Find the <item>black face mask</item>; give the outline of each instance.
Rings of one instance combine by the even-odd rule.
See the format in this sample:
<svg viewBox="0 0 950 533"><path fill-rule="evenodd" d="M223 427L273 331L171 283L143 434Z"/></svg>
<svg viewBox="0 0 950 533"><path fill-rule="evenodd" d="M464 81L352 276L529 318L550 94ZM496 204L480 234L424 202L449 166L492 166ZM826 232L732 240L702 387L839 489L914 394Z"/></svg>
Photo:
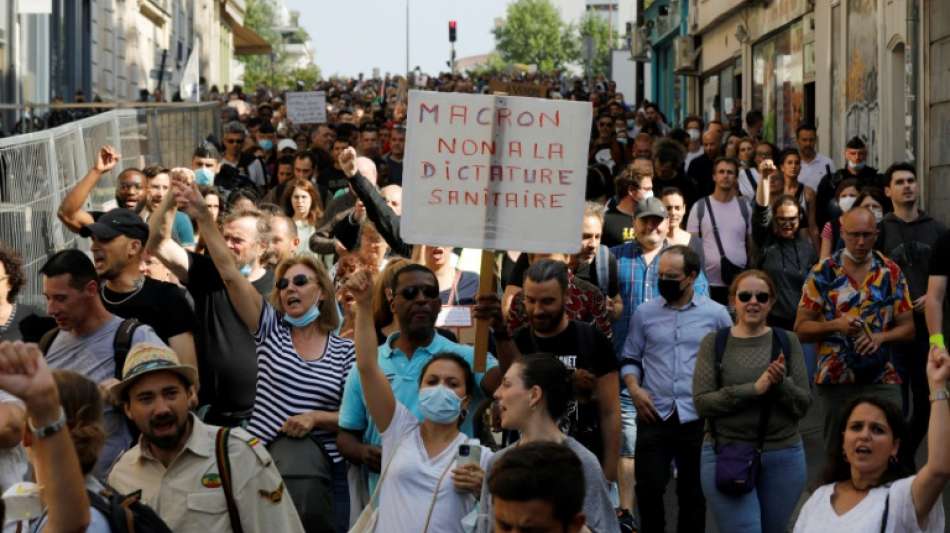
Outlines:
<svg viewBox="0 0 950 533"><path fill-rule="evenodd" d="M681 286L682 280L676 280L662 279L662 278L658 280L658 289L660 294L668 303L677 301L681 298L685 291Z"/></svg>

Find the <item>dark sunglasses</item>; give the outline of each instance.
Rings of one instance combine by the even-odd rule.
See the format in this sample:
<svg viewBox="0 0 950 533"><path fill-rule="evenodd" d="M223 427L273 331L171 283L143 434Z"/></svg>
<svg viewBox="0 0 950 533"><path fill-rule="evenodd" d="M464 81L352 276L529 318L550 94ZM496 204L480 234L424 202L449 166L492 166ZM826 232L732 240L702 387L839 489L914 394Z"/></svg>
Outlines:
<svg viewBox="0 0 950 533"><path fill-rule="evenodd" d="M282 290L286 289L290 285L291 281L295 286L300 287L304 286L313 279L303 274L299 274L294 276L290 279L286 278L282 278L277 281L276 285L277 289Z"/></svg>
<svg viewBox="0 0 950 533"><path fill-rule="evenodd" d="M403 288L398 292L405 300L415 300L420 292L428 299L436 299L439 295L439 289L432 285L417 285Z"/></svg>
<svg viewBox="0 0 950 533"><path fill-rule="evenodd" d="M770 298L770 294L766 292L759 292L753 293L744 291L738 293L737 296L738 300L743 303L748 303L754 296L757 302L761 304L769 303L768 302Z"/></svg>

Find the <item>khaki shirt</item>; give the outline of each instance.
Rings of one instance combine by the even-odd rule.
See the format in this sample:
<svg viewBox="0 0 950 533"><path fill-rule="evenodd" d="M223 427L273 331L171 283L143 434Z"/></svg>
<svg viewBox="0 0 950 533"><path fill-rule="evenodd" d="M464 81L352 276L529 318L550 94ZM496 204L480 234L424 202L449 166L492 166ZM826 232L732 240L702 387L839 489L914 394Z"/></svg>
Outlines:
<svg viewBox="0 0 950 533"><path fill-rule="evenodd" d="M215 454L215 439L218 427L207 425L191 414L193 425L191 434L183 450L172 462L167 469L142 446L142 441L123 455L115 465L108 478L109 484L122 494L129 494L141 489L143 502L153 508L172 530L178 533L232 532L224 491L222 487ZM228 446L234 496L244 531L248 533L259 532L304 532L303 528L289 493L285 488L282 478L263 444L243 429L236 428L231 431Z"/></svg>

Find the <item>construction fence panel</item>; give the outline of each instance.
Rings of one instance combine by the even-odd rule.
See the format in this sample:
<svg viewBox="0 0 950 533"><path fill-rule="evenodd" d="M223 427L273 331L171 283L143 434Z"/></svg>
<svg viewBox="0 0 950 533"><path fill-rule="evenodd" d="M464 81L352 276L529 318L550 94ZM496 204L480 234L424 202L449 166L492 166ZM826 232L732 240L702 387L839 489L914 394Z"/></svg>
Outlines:
<svg viewBox="0 0 950 533"><path fill-rule="evenodd" d="M141 109L119 109L99 114L51 129L0 139L0 244L20 254L27 280L17 299L22 304L45 308L40 270L50 256L59 249L76 248L88 251L88 241L69 231L57 217L57 210L67 192L82 178L95 162L97 151L106 144L116 147L122 156L115 171L103 176L90 195L85 209L97 211L114 205L116 177L123 169L159 164L170 166L189 166L193 149L209 135L219 136L218 104L208 103Z"/></svg>

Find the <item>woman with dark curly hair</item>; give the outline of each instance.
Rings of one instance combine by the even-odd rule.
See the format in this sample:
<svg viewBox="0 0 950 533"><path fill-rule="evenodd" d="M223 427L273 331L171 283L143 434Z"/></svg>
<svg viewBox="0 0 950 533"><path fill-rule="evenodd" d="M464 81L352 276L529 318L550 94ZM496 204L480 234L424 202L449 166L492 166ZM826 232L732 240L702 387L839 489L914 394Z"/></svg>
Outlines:
<svg viewBox="0 0 950 533"><path fill-rule="evenodd" d="M22 265L22 259L16 251L0 243L0 341L7 340L11 341L22 340L19 324L27 317L34 314L34 310L26 305L18 304L16 299L26 280Z"/></svg>

